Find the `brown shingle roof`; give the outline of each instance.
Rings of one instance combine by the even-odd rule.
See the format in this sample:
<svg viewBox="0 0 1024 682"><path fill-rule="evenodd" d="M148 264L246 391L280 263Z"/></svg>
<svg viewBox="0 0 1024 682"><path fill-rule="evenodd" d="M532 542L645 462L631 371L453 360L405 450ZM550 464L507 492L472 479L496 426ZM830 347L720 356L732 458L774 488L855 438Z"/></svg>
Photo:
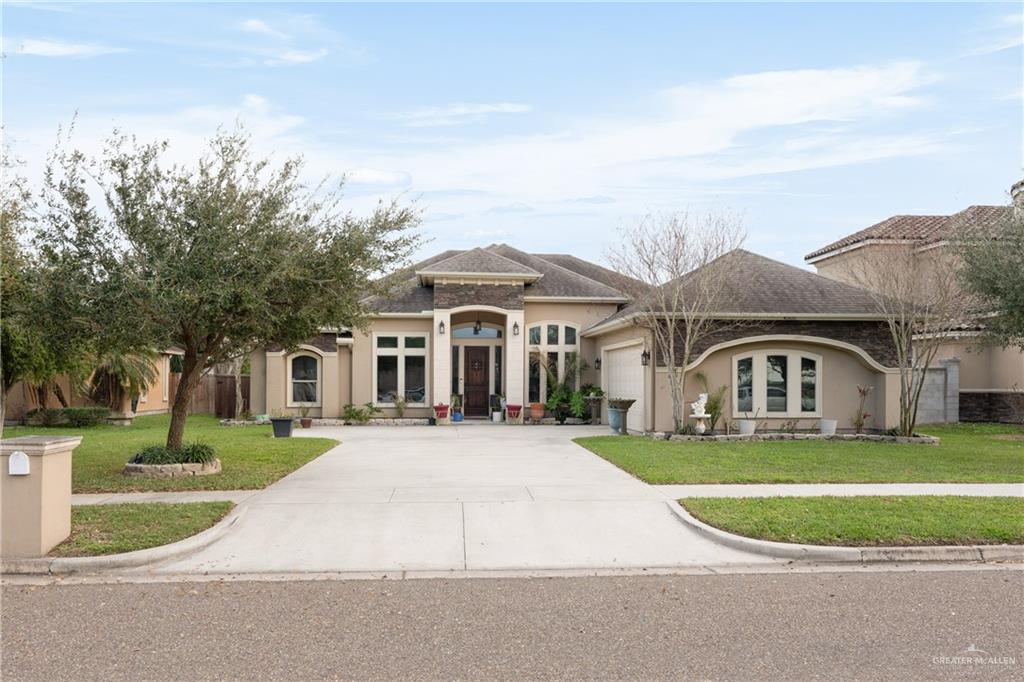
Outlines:
<svg viewBox="0 0 1024 682"><path fill-rule="evenodd" d="M538 257L606 285L626 294L635 293L643 288L643 283L625 275L591 262L583 260L575 256L567 254L536 254Z"/></svg>
<svg viewBox="0 0 1024 682"><path fill-rule="evenodd" d="M919 242L925 244L950 238L954 232L967 224L987 224L1003 218L1009 213L1011 207L1003 206L973 205L953 215L899 215L888 218L869 227L849 235L806 255L805 261L860 243L875 240L893 240Z"/></svg>
<svg viewBox="0 0 1024 682"><path fill-rule="evenodd" d="M870 295L865 290L741 249L731 251L703 267L726 269L722 285L729 293L728 300L715 313L731 316L743 316L776 315L796 318L834 315L862 317L866 319L877 317L877 309ZM591 328L596 328L614 320L621 319L644 309L644 297L638 300ZM683 280L693 277L693 273L683 276Z"/></svg>
<svg viewBox="0 0 1024 682"><path fill-rule="evenodd" d="M600 298L627 301L629 297L622 292L601 282L568 269L548 260L541 256L527 253L514 248L506 244L491 244L487 250L523 264L539 272L543 275L537 282L527 285L525 292L525 296L580 298Z"/></svg>
<svg viewBox="0 0 1024 682"><path fill-rule="evenodd" d="M470 250L463 251L443 260L437 261L416 271L421 275L457 273L475 273L525 275L529 277L537 277L542 274L538 271L519 262L512 260L490 250L482 248L475 248Z"/></svg>

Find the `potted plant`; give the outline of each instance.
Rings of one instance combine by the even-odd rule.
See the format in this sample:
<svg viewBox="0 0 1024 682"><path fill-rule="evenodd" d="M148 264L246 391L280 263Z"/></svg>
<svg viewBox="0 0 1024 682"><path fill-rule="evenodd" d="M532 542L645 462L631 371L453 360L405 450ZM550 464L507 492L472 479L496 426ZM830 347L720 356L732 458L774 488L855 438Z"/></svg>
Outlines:
<svg viewBox="0 0 1024 682"><path fill-rule="evenodd" d="M819 430L822 435L835 435L837 429L838 421L833 419L820 419L819 424Z"/></svg>
<svg viewBox="0 0 1024 682"><path fill-rule="evenodd" d="M462 411L462 403L461 396L454 394L451 397L451 418L454 423L462 422L464 418Z"/></svg>
<svg viewBox="0 0 1024 682"><path fill-rule="evenodd" d="M539 422L544 417L545 411L545 404L541 402L530 403L530 416L532 421Z"/></svg>
<svg viewBox="0 0 1024 682"><path fill-rule="evenodd" d="M273 437L278 438L284 438L291 437L292 433L294 417L281 410L275 410L270 419L273 431Z"/></svg>
<svg viewBox="0 0 1024 682"><path fill-rule="evenodd" d="M506 414L508 423L519 423L519 419L522 412L522 405L512 404L506 404Z"/></svg>
<svg viewBox="0 0 1024 682"><path fill-rule="evenodd" d="M502 417L504 406L504 398L499 395L492 395L490 398L490 404L491 418L493 422L498 423L502 421Z"/></svg>
<svg viewBox="0 0 1024 682"><path fill-rule="evenodd" d="M435 424L442 424L447 422L449 415L449 405L444 403L439 403L433 406L434 416L433 417Z"/></svg>
<svg viewBox="0 0 1024 682"><path fill-rule="evenodd" d="M609 424L613 433L627 435L627 423L626 416L629 408L635 403L635 399L609 398L608 403Z"/></svg>
<svg viewBox="0 0 1024 682"><path fill-rule="evenodd" d="M735 421L739 435L752 435L756 432L757 424L757 419L759 412L759 408L754 414L752 419L739 419Z"/></svg>
<svg viewBox="0 0 1024 682"><path fill-rule="evenodd" d="M312 425L312 419L308 416L310 411L310 407L305 405L300 407L299 411L300 413L300 424L302 428L310 428Z"/></svg>

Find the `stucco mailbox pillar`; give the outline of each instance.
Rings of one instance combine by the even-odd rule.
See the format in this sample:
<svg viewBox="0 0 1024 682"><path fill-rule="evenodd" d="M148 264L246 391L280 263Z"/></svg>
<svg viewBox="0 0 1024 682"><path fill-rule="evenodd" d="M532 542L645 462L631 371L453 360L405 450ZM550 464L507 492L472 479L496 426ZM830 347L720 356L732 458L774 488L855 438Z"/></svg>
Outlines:
<svg viewBox="0 0 1024 682"><path fill-rule="evenodd" d="M0 441L0 543L0 553L5 557L36 557L44 555L69 536L71 527L71 479L72 451L82 441L80 437L25 436Z"/></svg>

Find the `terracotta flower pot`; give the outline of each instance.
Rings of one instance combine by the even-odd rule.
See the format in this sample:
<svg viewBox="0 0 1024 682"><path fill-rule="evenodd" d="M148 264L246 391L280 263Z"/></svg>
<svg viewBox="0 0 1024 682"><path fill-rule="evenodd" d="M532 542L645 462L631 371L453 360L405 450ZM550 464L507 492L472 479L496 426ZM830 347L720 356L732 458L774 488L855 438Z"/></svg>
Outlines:
<svg viewBox="0 0 1024 682"><path fill-rule="evenodd" d="M538 402L536 403L530 403L530 413L531 419L535 420L539 420L544 417L545 409L545 404Z"/></svg>
<svg viewBox="0 0 1024 682"><path fill-rule="evenodd" d="M304 417L300 419L300 424L302 428L310 428L312 425L312 418Z"/></svg>

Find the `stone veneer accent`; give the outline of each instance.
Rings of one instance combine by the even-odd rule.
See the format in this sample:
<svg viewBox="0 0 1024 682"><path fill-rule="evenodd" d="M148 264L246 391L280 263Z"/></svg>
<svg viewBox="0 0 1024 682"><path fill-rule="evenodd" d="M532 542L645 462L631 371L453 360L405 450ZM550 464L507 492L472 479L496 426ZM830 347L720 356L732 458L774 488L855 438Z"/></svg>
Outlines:
<svg viewBox="0 0 1024 682"><path fill-rule="evenodd" d="M959 415L960 421L969 422L994 422L1024 424L1024 392L963 392L959 393Z"/></svg>
<svg viewBox="0 0 1024 682"><path fill-rule="evenodd" d="M715 331L707 335L697 343L690 358L694 359L709 348L723 342L741 338L765 335L800 335L821 337L844 342L860 347L881 365L894 368L897 364L896 354L888 324L882 321L774 320L749 320L728 328ZM664 364L659 357L659 365Z"/></svg>
<svg viewBox="0 0 1024 682"><path fill-rule="evenodd" d="M447 309L469 305L486 305L515 310L523 310L523 284L434 284L434 307L438 309Z"/></svg>
<svg viewBox="0 0 1024 682"><path fill-rule="evenodd" d="M324 352L333 353L337 351L337 334L330 333L322 333L306 340L303 344L313 346ZM271 352L278 352L283 350L282 346L274 344L266 346L266 351Z"/></svg>
<svg viewBox="0 0 1024 682"><path fill-rule="evenodd" d="M186 463L153 465L128 463L124 466L123 475L130 477L167 478L210 475L222 472L220 459L214 459L211 463Z"/></svg>

